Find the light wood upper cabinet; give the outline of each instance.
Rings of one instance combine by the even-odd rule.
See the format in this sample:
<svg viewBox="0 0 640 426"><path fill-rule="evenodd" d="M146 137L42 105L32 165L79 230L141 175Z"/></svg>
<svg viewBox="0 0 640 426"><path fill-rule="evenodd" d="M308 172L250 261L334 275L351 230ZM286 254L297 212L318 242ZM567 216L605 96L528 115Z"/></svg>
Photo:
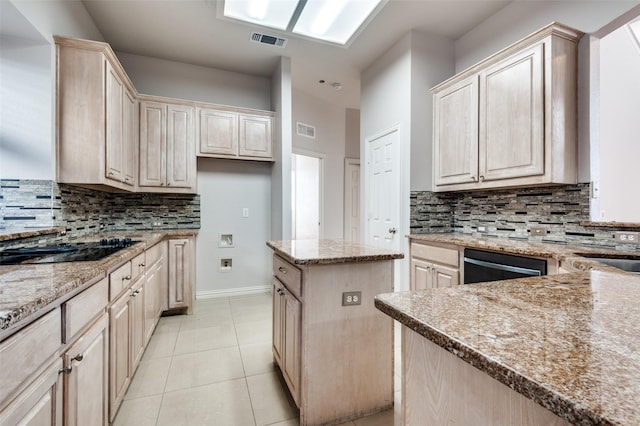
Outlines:
<svg viewBox="0 0 640 426"><path fill-rule="evenodd" d="M131 168L134 164L137 140L135 129L136 101L137 93L108 44L61 37L55 37L57 52L57 128L56 161L58 182L94 187L107 187L130 191L135 190L135 171Z"/></svg>
<svg viewBox="0 0 640 426"><path fill-rule="evenodd" d="M144 192L196 193L196 158L194 144L194 107L186 105L168 103L151 99L146 97L140 101L139 186Z"/></svg>
<svg viewBox="0 0 640 426"><path fill-rule="evenodd" d="M248 160L273 161L273 122L274 118L272 113L252 111L248 113L242 109L221 109L198 107L198 122L198 156L205 157L240 159Z"/></svg>
<svg viewBox="0 0 640 426"><path fill-rule="evenodd" d="M450 86L435 94L434 99L436 106L434 118L434 144L435 148L434 157L435 183L441 185L456 183L473 182L477 180L478 168L478 77L474 75Z"/></svg>
<svg viewBox="0 0 640 426"><path fill-rule="evenodd" d="M577 179L577 43L582 33L558 24L552 24L464 71L432 89L434 96L434 187L436 191L460 190L575 183Z"/></svg>

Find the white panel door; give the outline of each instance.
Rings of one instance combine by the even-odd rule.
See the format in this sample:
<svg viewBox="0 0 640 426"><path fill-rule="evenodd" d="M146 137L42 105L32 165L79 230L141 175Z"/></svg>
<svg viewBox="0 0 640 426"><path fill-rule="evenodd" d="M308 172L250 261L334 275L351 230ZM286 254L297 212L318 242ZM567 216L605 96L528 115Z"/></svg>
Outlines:
<svg viewBox="0 0 640 426"><path fill-rule="evenodd" d="M367 140L368 182L368 192L365 196L368 210L367 215L368 227L367 244L389 249L400 251L402 238L399 231L401 202L400 197L401 192L400 183L400 132L397 126Z"/></svg>

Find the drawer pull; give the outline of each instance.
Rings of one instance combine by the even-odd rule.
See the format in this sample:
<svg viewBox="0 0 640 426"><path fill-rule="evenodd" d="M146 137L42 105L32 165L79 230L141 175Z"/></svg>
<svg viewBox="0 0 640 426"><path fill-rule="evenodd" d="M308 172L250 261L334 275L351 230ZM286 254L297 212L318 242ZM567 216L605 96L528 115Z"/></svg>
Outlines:
<svg viewBox="0 0 640 426"><path fill-rule="evenodd" d="M127 280L131 280L131 275L126 275L128 276L123 276L122 279L123 281Z"/></svg>
<svg viewBox="0 0 640 426"><path fill-rule="evenodd" d="M284 294L284 292L282 288L278 288L277 291L280 296L283 296Z"/></svg>
<svg viewBox="0 0 640 426"><path fill-rule="evenodd" d="M286 274L289 272L285 269L287 268L282 267L278 267L280 268L278 269L281 273Z"/></svg>
<svg viewBox="0 0 640 426"><path fill-rule="evenodd" d="M63 368L58 370L58 374L64 373L65 374L69 374L73 371L73 366L70 362L68 365ZM77 354L77 355L73 357L70 361L76 361L80 362L84 359L82 354Z"/></svg>
<svg viewBox="0 0 640 426"><path fill-rule="evenodd" d="M134 291L133 290L131 296L134 297L135 297L140 294L141 290L142 289L138 289Z"/></svg>
<svg viewBox="0 0 640 426"><path fill-rule="evenodd" d="M145 263L139 263L139 265L137 266L141 267L145 267Z"/></svg>

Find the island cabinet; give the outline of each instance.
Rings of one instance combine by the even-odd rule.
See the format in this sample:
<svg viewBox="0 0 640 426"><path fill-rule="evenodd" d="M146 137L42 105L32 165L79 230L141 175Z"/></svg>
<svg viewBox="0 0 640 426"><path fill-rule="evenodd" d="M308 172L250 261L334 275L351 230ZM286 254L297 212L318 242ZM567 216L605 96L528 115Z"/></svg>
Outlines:
<svg viewBox="0 0 640 426"><path fill-rule="evenodd" d="M490 57L433 88L434 110L434 182L436 191L462 190L554 184L568 184L577 182L577 43L581 34L573 29L554 23Z"/></svg>
<svg viewBox="0 0 640 426"><path fill-rule="evenodd" d="M136 190L137 116L137 92L108 44L104 43L55 36L57 59L56 63L57 109L56 177L58 182L102 189L132 191Z"/></svg>
<svg viewBox="0 0 640 426"><path fill-rule="evenodd" d="M410 290L416 290L434 288L449 287L459 285L461 281L460 268L461 259L463 256L463 249L453 245L434 243L428 243L412 240L410 244Z"/></svg>
<svg viewBox="0 0 640 426"><path fill-rule="evenodd" d="M335 240L268 242L275 252L273 258L273 356L293 399L300 410L300 424L304 426L314 425L337 424L390 408L393 404L393 322L375 310L373 301L376 294L393 290L393 259L401 254L370 248L378 257L366 256L366 249L357 250L354 244ZM304 250L305 246L316 253L308 257Z"/></svg>
<svg viewBox="0 0 640 426"><path fill-rule="evenodd" d="M181 103L177 100L144 95L139 97L140 102L139 141L139 189L145 192L196 193L195 121L194 120L195 108L187 102Z"/></svg>
<svg viewBox="0 0 640 426"><path fill-rule="evenodd" d="M402 352L403 426L417 426L443 424L476 425L569 426L568 422L502 383L498 381L407 327L402 326Z"/></svg>
<svg viewBox="0 0 640 426"><path fill-rule="evenodd" d="M257 111L226 107L218 107L202 105L197 108L198 156L203 157L225 158L262 161L273 161L273 134L274 128L273 123L274 117L273 113L262 111Z"/></svg>

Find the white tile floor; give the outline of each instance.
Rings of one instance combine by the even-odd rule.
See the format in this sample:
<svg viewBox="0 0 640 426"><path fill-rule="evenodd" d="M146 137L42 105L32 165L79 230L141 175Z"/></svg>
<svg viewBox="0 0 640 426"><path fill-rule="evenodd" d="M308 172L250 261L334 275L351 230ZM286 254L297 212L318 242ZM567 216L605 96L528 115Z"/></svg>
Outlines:
<svg viewBox="0 0 640 426"><path fill-rule="evenodd" d="M114 426L180 425L249 426L297 426L299 413L274 367L271 349L271 294L260 294L248 296L200 300L196 302L194 314L161 318L127 392L114 422ZM399 425L399 391L396 395L396 409L346 423L340 426L386 426ZM396 390L400 380L396 374Z"/></svg>

